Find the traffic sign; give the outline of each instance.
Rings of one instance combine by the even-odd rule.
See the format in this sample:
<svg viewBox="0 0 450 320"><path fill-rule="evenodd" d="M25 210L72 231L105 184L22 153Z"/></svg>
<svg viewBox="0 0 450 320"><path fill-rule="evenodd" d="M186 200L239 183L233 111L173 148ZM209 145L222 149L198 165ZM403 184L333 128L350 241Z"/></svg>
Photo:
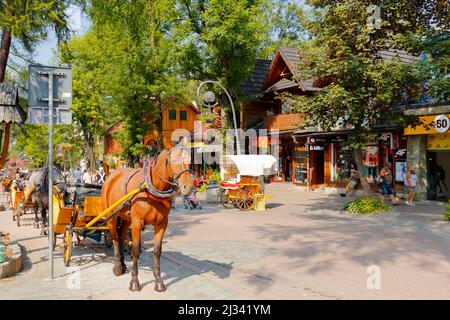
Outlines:
<svg viewBox="0 0 450 320"><path fill-rule="evenodd" d="M34 65L30 65L28 69L29 75L28 118L28 122L32 124L49 124L49 78L51 75L53 82L53 124L71 124L72 120L72 113L70 107L72 103L72 69L65 67L58 67Z"/></svg>

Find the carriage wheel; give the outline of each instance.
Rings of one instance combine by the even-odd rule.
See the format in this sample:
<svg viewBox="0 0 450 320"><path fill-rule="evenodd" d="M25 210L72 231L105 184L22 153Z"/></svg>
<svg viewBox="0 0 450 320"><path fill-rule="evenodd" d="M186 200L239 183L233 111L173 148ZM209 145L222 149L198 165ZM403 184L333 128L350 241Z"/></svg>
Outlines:
<svg viewBox="0 0 450 320"><path fill-rule="evenodd" d="M239 190L236 196L236 201L237 205L240 209L244 211L252 209L255 203L254 199L255 199L254 193L253 193L251 189L247 187L244 187L240 190Z"/></svg>
<svg viewBox="0 0 450 320"><path fill-rule="evenodd" d="M229 198L229 194L228 190L224 189L221 193L220 196L220 201L222 205L226 208L231 209L229 208L234 208L234 204L232 200Z"/></svg>
<svg viewBox="0 0 450 320"><path fill-rule="evenodd" d="M67 268L70 264L72 247L72 228L71 226L67 226L64 232L64 253L63 251L64 257L64 263Z"/></svg>

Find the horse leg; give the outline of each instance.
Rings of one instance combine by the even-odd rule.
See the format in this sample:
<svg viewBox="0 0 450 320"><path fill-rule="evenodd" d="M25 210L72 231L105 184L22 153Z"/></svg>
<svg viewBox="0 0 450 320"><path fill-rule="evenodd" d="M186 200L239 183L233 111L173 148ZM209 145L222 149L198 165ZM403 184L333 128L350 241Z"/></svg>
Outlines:
<svg viewBox="0 0 450 320"><path fill-rule="evenodd" d="M47 212L45 207L44 205L41 209L41 216L43 223L43 228L41 232L41 234L47 235L46 227L48 227L47 214Z"/></svg>
<svg viewBox="0 0 450 320"><path fill-rule="evenodd" d="M140 246L141 230L141 222L138 220L133 220L131 225L132 231L132 249L133 263L131 272L132 278L129 289L131 291L140 291L140 288L138 278L138 262L141 250Z"/></svg>
<svg viewBox="0 0 450 320"><path fill-rule="evenodd" d="M113 273L115 276L119 276L123 274L123 270L120 259L119 244L119 239L117 227L117 217L116 217L109 220L108 220L107 224L109 229L112 241L114 250L114 260Z"/></svg>
<svg viewBox="0 0 450 320"><path fill-rule="evenodd" d="M123 219L122 219L120 228L119 233L119 249L120 261L122 268L122 273L126 273L127 272L127 268L125 263L124 252L124 248L126 240L128 234L128 230L131 223L131 221Z"/></svg>
<svg viewBox="0 0 450 320"><path fill-rule="evenodd" d="M168 216L160 225L154 227L154 248L153 252L154 258L154 265L153 272L155 279L155 291L160 292L164 292L166 289L163 281L161 277L160 268L160 260L162 249L162 245L163 237L167 227L168 223Z"/></svg>
<svg viewBox="0 0 450 320"><path fill-rule="evenodd" d="M39 207L35 205L33 209L34 211L35 216L34 223L34 228L38 229L39 227L39 219L38 215Z"/></svg>

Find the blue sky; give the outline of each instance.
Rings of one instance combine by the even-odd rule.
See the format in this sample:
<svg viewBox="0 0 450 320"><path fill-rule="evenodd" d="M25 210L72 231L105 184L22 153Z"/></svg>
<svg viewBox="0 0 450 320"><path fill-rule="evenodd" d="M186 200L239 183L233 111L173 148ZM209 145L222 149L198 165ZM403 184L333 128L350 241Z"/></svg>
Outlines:
<svg viewBox="0 0 450 320"><path fill-rule="evenodd" d="M55 55L54 52L57 47L56 35L52 31L47 39L47 40L43 42L37 47L33 56L36 61L41 64L46 65L54 65L53 59ZM89 27L89 23L88 19L86 15L82 14L80 8L72 6L68 9L67 14L69 17L69 24L70 28L76 35L80 35L87 31Z"/></svg>

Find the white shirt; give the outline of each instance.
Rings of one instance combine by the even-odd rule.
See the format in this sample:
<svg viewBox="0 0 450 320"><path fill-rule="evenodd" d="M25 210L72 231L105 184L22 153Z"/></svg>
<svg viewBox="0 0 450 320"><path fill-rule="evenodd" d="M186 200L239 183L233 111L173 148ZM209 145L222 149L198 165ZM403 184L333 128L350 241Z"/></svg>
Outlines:
<svg viewBox="0 0 450 320"><path fill-rule="evenodd" d="M409 180L409 184L410 182L409 186L414 187L416 187L417 183L417 175L415 174L410 174L409 179L406 180ZM407 182L408 184L408 181Z"/></svg>
<svg viewBox="0 0 450 320"><path fill-rule="evenodd" d="M83 182L88 184L92 184L92 176L87 172L86 171L83 175L83 179L82 177Z"/></svg>

